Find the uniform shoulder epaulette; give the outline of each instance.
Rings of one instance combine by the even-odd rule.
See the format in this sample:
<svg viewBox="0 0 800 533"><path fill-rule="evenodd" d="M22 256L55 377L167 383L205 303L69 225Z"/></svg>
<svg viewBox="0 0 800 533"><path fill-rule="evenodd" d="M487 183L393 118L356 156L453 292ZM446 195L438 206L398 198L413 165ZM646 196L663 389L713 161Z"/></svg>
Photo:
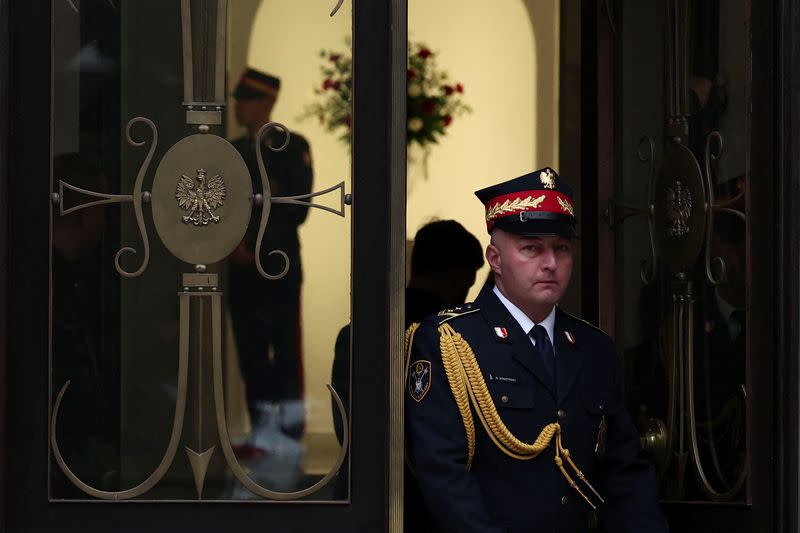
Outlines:
<svg viewBox="0 0 800 533"><path fill-rule="evenodd" d="M573 319L575 321L587 326L592 329L603 334L603 335L608 336L606 332L599 327L583 319L565 311L559 307L559 311L569 318Z"/></svg>
<svg viewBox="0 0 800 533"><path fill-rule="evenodd" d="M438 313L434 318L438 326L455 319L461 317L480 311L480 308L474 305L474 303L467 303L460 306L443 310Z"/></svg>

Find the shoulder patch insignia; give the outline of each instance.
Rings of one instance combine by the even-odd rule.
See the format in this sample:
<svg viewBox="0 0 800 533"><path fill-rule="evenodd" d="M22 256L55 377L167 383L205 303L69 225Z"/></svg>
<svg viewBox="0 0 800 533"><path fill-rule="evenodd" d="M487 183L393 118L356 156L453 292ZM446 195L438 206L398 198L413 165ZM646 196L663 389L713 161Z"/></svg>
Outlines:
<svg viewBox="0 0 800 533"><path fill-rule="evenodd" d="M410 395L416 402L421 402L431 388L431 363L426 360L418 360L409 365L408 385L407 386Z"/></svg>

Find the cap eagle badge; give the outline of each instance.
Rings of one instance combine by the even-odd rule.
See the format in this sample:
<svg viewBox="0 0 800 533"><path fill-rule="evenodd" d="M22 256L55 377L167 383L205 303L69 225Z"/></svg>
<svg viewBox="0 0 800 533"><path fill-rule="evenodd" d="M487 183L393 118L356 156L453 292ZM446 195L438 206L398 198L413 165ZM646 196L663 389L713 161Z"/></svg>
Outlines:
<svg viewBox="0 0 800 533"><path fill-rule="evenodd" d="M550 168L540 172L540 180L543 186L548 189L555 189L555 179L553 174Z"/></svg>

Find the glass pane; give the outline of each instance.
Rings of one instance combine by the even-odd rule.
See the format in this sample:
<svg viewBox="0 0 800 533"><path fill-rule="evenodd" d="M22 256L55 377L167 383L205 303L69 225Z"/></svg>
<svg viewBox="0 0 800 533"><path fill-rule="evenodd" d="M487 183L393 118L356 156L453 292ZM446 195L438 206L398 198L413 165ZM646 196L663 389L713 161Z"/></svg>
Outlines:
<svg viewBox="0 0 800 533"><path fill-rule="evenodd" d="M58 193L53 210L51 395L52 415L51 497L55 499L224 500L290 500L343 501L349 499L348 464L350 343L341 331L350 321L351 219L343 199L350 190L350 148L306 112L318 99L313 90L322 86L320 49L346 48L351 32L348 6L331 19L330 6L311 0L280 2L196 0L97 1L54 0L53 192ZM287 126L290 137L277 127L264 130L260 139L265 174L260 171L257 153L260 127L271 120ZM333 376L334 354L340 377Z"/></svg>
<svg viewBox="0 0 800 533"><path fill-rule="evenodd" d="M616 198L633 207L651 206L653 225L650 229L641 214L623 220L622 207L617 206L617 333L624 350L628 406L637 416L646 446L659 467L662 497L667 500L740 501L746 498L747 441L746 376L746 320L748 275L746 267L747 109L746 95L748 46L746 2L665 1L645 3L622 1L623 20L619 50L619 146L621 169L616 186ZM652 269L651 232L654 239L656 269ZM705 202L714 203L710 214L705 208ZM679 76L685 63L685 81Z"/></svg>

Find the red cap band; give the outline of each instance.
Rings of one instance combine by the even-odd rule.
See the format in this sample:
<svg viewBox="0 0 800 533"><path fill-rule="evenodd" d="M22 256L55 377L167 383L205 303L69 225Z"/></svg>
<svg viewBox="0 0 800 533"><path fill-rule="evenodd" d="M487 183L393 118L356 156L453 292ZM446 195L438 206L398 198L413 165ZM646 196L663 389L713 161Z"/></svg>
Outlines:
<svg viewBox="0 0 800 533"><path fill-rule="evenodd" d="M574 217L574 209L568 196L555 190L541 190L521 191L499 196L490 200L486 205L486 222L490 231L496 219L508 216L516 215L522 212L533 212L552 213Z"/></svg>

